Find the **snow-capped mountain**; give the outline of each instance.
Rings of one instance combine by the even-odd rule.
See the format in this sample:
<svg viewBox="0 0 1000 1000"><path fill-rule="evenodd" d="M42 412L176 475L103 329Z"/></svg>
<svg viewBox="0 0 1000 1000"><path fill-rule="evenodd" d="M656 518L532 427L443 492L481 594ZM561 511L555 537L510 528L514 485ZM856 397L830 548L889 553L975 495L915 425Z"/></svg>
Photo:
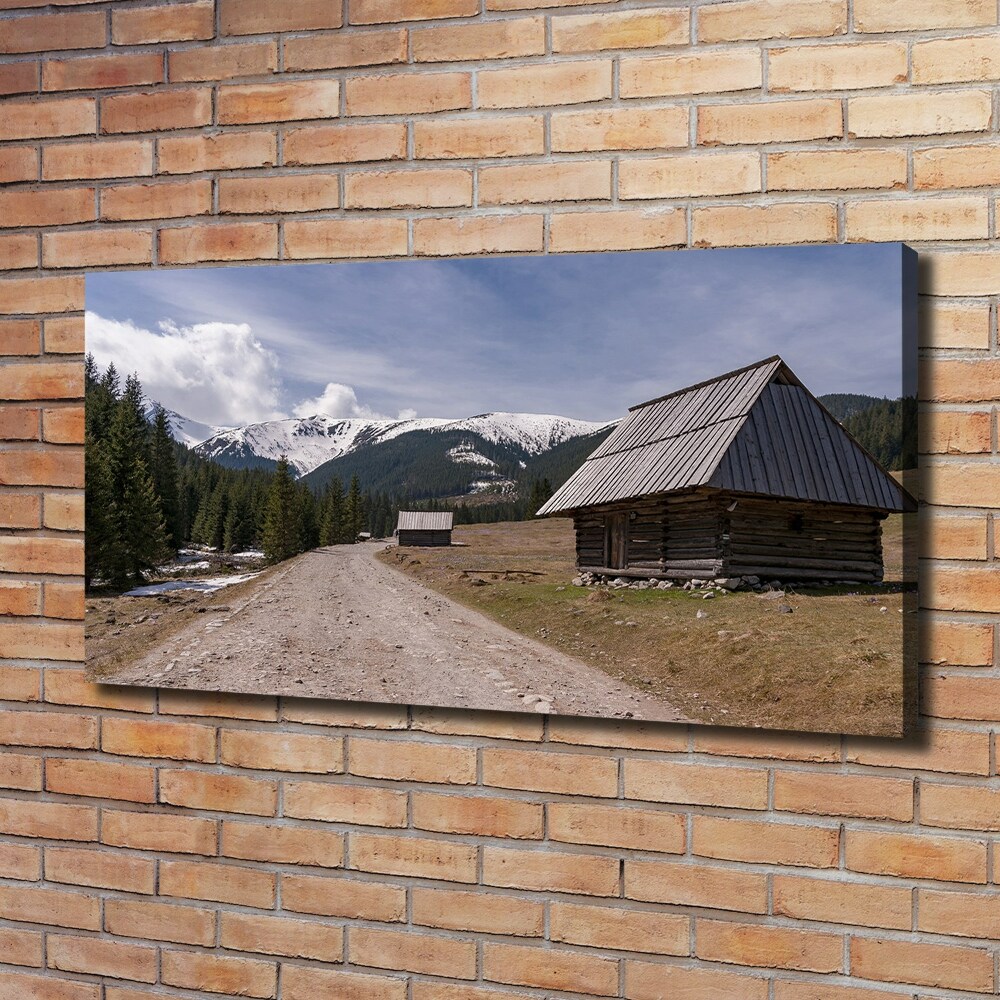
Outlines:
<svg viewBox="0 0 1000 1000"><path fill-rule="evenodd" d="M165 413L169 421L173 438L177 441L191 448L225 430L225 428L205 424L184 416L170 409L164 408ZM158 404L151 402L147 409L147 417L153 421Z"/></svg>
<svg viewBox="0 0 1000 1000"><path fill-rule="evenodd" d="M305 475L328 461L416 431L468 433L469 442L460 442L449 450L449 457L454 463L492 464L492 460L478 452L473 442L478 440L523 451L527 455L538 455L572 438L592 433L606 425L551 415L504 413L493 413L457 420L430 417L401 420L356 418L335 418L325 415L269 421L220 431L201 441L194 449L200 455L231 467L267 467L284 454L298 475Z"/></svg>

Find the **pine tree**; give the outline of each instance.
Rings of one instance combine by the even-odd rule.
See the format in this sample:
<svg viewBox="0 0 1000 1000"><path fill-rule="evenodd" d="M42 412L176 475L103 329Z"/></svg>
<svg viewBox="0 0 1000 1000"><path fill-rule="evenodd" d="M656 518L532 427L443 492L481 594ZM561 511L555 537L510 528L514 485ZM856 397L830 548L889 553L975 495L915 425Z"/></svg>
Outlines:
<svg viewBox="0 0 1000 1000"><path fill-rule="evenodd" d="M151 435L150 450L150 464L154 487L159 498L164 520L168 545L175 552L183 542L183 524L181 516L175 441L172 437L168 418L162 406L157 406Z"/></svg>
<svg viewBox="0 0 1000 1000"><path fill-rule="evenodd" d="M364 529L365 520L363 499L360 488L358 476L354 475L351 481L348 493L344 503L343 520L343 541L351 544L357 542L359 533Z"/></svg>
<svg viewBox="0 0 1000 1000"><path fill-rule="evenodd" d="M298 508L298 518L300 526L300 551L307 551L317 547L319 543L319 529L315 498L311 490L306 485L301 485L298 490L297 504Z"/></svg>
<svg viewBox="0 0 1000 1000"><path fill-rule="evenodd" d="M265 555L269 562L278 563L298 553L301 537L301 526L298 519L299 509L294 482L290 473L286 455L281 455L268 492L263 529L262 544Z"/></svg>
<svg viewBox="0 0 1000 1000"><path fill-rule="evenodd" d="M342 539L342 527L344 500L342 482L335 477L329 484L321 505L320 526L320 544L325 546L339 544Z"/></svg>

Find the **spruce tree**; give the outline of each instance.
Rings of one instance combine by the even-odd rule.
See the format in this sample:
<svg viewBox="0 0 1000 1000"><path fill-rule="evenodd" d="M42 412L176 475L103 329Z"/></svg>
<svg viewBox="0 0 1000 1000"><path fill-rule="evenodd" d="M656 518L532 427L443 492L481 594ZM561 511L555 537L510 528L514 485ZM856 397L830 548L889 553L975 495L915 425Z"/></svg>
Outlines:
<svg viewBox="0 0 1000 1000"><path fill-rule="evenodd" d="M122 543L114 527L115 497L105 446L88 435L85 440L85 586L88 590L96 579L107 581L118 566L124 565L124 554L121 550Z"/></svg>
<svg viewBox="0 0 1000 1000"><path fill-rule="evenodd" d="M267 560L272 563L280 562L296 554L299 550L301 526L298 520L299 509L294 481L290 473L286 455L281 455L273 476L267 498L262 539L262 546Z"/></svg>
<svg viewBox="0 0 1000 1000"><path fill-rule="evenodd" d="M320 544L325 546L339 544L342 540L342 527L344 500L342 483L338 478L334 478L329 484L322 502L320 528Z"/></svg>
<svg viewBox="0 0 1000 1000"><path fill-rule="evenodd" d="M175 442L172 437L169 421L163 406L157 406L151 435L150 452L150 463L154 486L160 502L166 530L167 541L172 551L176 551L183 542L183 523L181 515Z"/></svg>
<svg viewBox="0 0 1000 1000"><path fill-rule="evenodd" d="M345 500L342 522L343 526L343 541L352 544L357 542L359 533L364 529L364 506L358 477L356 473L352 478L347 496Z"/></svg>

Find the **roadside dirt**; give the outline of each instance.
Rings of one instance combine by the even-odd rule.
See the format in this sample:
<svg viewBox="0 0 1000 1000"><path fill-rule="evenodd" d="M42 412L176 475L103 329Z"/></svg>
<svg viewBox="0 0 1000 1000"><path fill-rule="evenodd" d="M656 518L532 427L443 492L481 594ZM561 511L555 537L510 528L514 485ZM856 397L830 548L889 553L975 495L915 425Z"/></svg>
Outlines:
<svg viewBox="0 0 1000 1000"><path fill-rule="evenodd" d="M687 721L676 708L575 658L518 633L434 591L377 558L386 546L374 543L352 546L335 546L309 552L251 582L185 605L184 624L167 636L145 627L146 641L136 643L134 659L107 650L92 662L94 679L109 683L468 708L499 711L528 711L666 721Z"/></svg>

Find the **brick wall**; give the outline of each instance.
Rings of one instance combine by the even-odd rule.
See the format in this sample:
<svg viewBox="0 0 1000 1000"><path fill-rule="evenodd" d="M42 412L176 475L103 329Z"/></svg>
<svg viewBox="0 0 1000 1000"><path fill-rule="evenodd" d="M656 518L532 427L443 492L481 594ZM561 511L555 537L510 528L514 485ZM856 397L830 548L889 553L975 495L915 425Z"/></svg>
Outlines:
<svg viewBox="0 0 1000 1000"><path fill-rule="evenodd" d="M472 0L203 0L182 3L0 1L0 439L0 938L0 997L33 1000L139 1000L237 995L288 1000L510 1000L563 994L689 1000L891 1000L996 994L1000 988L1000 777L996 774L1000 697L995 616L1000 604L994 509L1000 506L996 405L1000 401L997 88L1000 54L996 0L750 0L687 3ZM91 687L82 681L82 347L85 268L203 263L849 241L906 240L922 251L923 543L922 730L906 743L811 737Z"/></svg>

